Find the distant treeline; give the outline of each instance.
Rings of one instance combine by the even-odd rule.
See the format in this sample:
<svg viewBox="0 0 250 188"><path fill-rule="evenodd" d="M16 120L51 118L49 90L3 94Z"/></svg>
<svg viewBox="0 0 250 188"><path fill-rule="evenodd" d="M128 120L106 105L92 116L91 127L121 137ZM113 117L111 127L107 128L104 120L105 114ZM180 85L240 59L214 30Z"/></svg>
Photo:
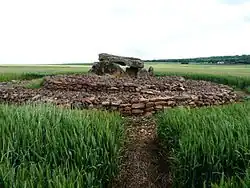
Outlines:
<svg viewBox="0 0 250 188"><path fill-rule="evenodd" d="M63 65L92 65L94 63L63 63Z"/></svg>
<svg viewBox="0 0 250 188"><path fill-rule="evenodd" d="M196 58L178 59L161 59L145 60L145 62L162 62L181 63L185 64L192 63L201 63L224 64L250 64L250 55L238 55L234 56L220 56L202 57Z"/></svg>

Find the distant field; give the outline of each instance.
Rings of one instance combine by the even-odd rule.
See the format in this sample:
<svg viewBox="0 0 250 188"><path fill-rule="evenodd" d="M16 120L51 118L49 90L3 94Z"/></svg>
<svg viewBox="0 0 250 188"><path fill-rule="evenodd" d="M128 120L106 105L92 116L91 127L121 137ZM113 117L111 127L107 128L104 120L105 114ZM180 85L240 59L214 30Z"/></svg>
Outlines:
<svg viewBox="0 0 250 188"><path fill-rule="evenodd" d="M6 66L7 65L3 66L0 65L0 83L1 81L3 82L13 80L28 80L38 78L40 78L47 75L58 74L78 73L85 73L89 70L90 66L84 65L34 65L32 66L28 65L18 66L14 65Z"/></svg>
<svg viewBox="0 0 250 188"><path fill-rule="evenodd" d="M250 77L250 65L197 65L191 64L187 65L179 64L158 64L148 63L147 62L146 67L147 69L150 65L154 67L155 72L161 72L165 73L165 72L188 73L213 74L219 75L242 76L246 76ZM5 73L16 73L39 72L54 73L77 72L86 72L90 69L91 65L48 65L32 66L28 65L20 66L15 65L5 66L7 65L3 66L0 65L0 74Z"/></svg>
<svg viewBox="0 0 250 188"><path fill-rule="evenodd" d="M43 72L50 73L56 73L61 72L59 73L68 72L86 72L89 70L90 66L88 65L32 65L25 65L19 66L15 65L5 66L7 65L1 66L0 64L0 74L5 73L19 73L36 72L40 72L45 73Z"/></svg>
<svg viewBox="0 0 250 188"><path fill-rule="evenodd" d="M194 64L185 65L183 64L146 64L146 67L153 66L155 71L158 72L168 72L187 73L192 73L209 74L237 76L249 76L250 78L250 65L204 65L198 64L200 65Z"/></svg>

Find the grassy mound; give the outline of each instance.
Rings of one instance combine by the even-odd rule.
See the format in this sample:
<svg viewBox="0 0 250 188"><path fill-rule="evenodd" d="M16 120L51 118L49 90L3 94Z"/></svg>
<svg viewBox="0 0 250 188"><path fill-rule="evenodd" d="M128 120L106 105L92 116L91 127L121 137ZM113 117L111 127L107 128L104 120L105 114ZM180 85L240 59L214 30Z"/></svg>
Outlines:
<svg viewBox="0 0 250 188"><path fill-rule="evenodd" d="M249 167L250 163L250 102L242 104L237 104L221 107L212 107L196 109L189 109L179 108L163 112L158 115L158 134L165 149L170 154L171 171L173 174L174 183L176 187L203 187L204 184L209 185L212 183L229 182L233 180L236 185L240 185L240 181L249 182L248 176L246 176L246 172Z"/></svg>
<svg viewBox="0 0 250 188"><path fill-rule="evenodd" d="M18 106L0 105L0 187L96 187L103 187L117 174L117 166L119 162L120 153L123 137L123 132L122 119L118 114L95 111L76 111L61 109L51 106L46 106L42 105L36 106Z"/></svg>

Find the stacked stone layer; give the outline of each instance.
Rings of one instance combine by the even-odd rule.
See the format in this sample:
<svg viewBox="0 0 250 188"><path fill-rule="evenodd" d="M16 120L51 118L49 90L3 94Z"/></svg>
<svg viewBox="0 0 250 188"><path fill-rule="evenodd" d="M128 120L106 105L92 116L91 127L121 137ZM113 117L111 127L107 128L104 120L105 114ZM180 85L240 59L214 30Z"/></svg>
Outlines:
<svg viewBox="0 0 250 188"><path fill-rule="evenodd" d="M186 106L197 107L224 104L234 102L238 100L237 96L230 87L224 85L220 85L209 82L203 81L186 80L181 77L151 77L147 79L139 79L127 77L121 78L115 78L112 76L100 76L78 75L72 76L60 76L46 77L43 88L37 89L27 89L19 87L12 88L4 87L0 87L0 102L22 103L29 102L46 102L53 103L58 105L76 108L117 110L118 111L125 115L149 115L163 109L178 106Z"/></svg>

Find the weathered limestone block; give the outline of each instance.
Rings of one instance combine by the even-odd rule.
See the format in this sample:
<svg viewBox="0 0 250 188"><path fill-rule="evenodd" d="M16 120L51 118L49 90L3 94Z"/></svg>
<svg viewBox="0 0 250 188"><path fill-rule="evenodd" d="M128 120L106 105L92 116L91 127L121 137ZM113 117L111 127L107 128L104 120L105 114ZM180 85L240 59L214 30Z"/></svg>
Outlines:
<svg viewBox="0 0 250 188"><path fill-rule="evenodd" d="M145 104L143 103L134 103L136 104L132 104L132 109L141 109L145 108Z"/></svg>
<svg viewBox="0 0 250 188"><path fill-rule="evenodd" d="M149 77L149 73L146 69L142 68L144 69L139 70L137 74L137 77L140 78L148 78Z"/></svg>
<svg viewBox="0 0 250 188"><path fill-rule="evenodd" d="M155 107L156 110L160 110L164 107L162 105L158 105L156 106Z"/></svg>
<svg viewBox="0 0 250 188"><path fill-rule="evenodd" d="M145 98L140 98L139 101L142 102L148 102L150 100Z"/></svg>
<svg viewBox="0 0 250 188"><path fill-rule="evenodd" d="M120 107L128 107L132 105L128 103L127 103L123 104L120 104Z"/></svg>
<svg viewBox="0 0 250 188"><path fill-rule="evenodd" d="M152 66L150 66L148 70L149 76L154 76L154 70Z"/></svg>
<svg viewBox="0 0 250 188"><path fill-rule="evenodd" d="M152 102L165 101L169 101L167 100L172 99L172 97L167 96L165 97L155 97L150 99L149 101Z"/></svg>
<svg viewBox="0 0 250 188"><path fill-rule="evenodd" d="M145 104L147 105L146 106L147 108L152 107L154 106L154 102L149 102Z"/></svg>
<svg viewBox="0 0 250 188"><path fill-rule="evenodd" d="M111 63L106 61L102 61L100 62L95 62L92 67L89 71L89 73L93 73L99 75L111 74L112 75L116 74L119 75L124 73L124 70L118 65L114 63Z"/></svg>
<svg viewBox="0 0 250 188"><path fill-rule="evenodd" d="M130 57L118 56L110 54L105 53L101 53L100 55L99 53L99 61L106 61L112 63L118 64L123 66L127 66L135 68L142 68L144 67L144 63L141 59L137 58Z"/></svg>
<svg viewBox="0 0 250 188"><path fill-rule="evenodd" d="M149 112L154 110L154 109L153 105L152 107L149 107L145 108L145 112Z"/></svg>
<svg viewBox="0 0 250 188"><path fill-rule="evenodd" d="M143 114L145 112L143 110L139 109L133 109L132 112L132 114Z"/></svg>
<svg viewBox="0 0 250 188"><path fill-rule="evenodd" d="M124 108L124 111L131 111L131 107L128 106Z"/></svg>
<svg viewBox="0 0 250 188"><path fill-rule="evenodd" d="M110 105L110 101L103 101L102 104L102 106L109 106Z"/></svg>
<svg viewBox="0 0 250 188"><path fill-rule="evenodd" d="M167 104L167 102L165 101L157 101L159 102L155 102L155 106L159 106L159 105L163 106Z"/></svg>
<svg viewBox="0 0 250 188"><path fill-rule="evenodd" d="M111 102L111 105L114 106L119 106L122 102L120 99L119 101L115 101Z"/></svg>

